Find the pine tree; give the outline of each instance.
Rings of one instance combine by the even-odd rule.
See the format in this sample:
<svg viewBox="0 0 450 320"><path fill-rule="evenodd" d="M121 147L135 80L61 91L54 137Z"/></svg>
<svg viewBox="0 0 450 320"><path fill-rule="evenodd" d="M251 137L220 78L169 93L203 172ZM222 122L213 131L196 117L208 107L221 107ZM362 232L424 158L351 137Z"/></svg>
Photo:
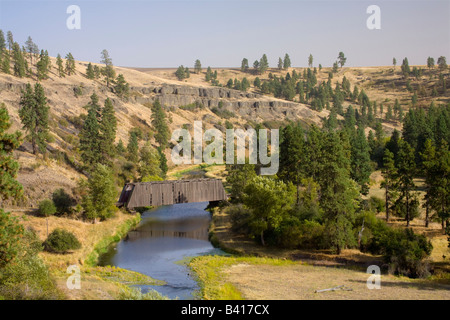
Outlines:
<svg viewBox="0 0 450 320"><path fill-rule="evenodd" d="M129 139L127 147L127 159L131 162L136 164L138 162L139 158L138 152L139 148L138 143L138 137L136 133L134 132L130 132L129 137Z"/></svg>
<svg viewBox="0 0 450 320"><path fill-rule="evenodd" d="M196 74L197 72L197 74L201 73L202 69L201 63L200 60L197 59L195 62L194 69Z"/></svg>
<svg viewBox="0 0 450 320"><path fill-rule="evenodd" d="M313 65L313 57L311 53L308 58L308 65L310 69Z"/></svg>
<svg viewBox="0 0 450 320"><path fill-rule="evenodd" d="M241 72L247 72L249 68L248 60L247 58L243 58L242 62L241 63Z"/></svg>
<svg viewBox="0 0 450 320"><path fill-rule="evenodd" d="M370 180L369 178L372 170L370 161L369 146L365 136L364 130L362 127L358 127L357 133L351 144L351 177L358 183L361 188L361 194L367 195L369 188L368 184Z"/></svg>
<svg viewBox="0 0 450 320"><path fill-rule="evenodd" d="M38 49L37 50L37 45L33 42L32 37L31 39L30 35L25 43L25 46L29 55L30 61L30 68L32 65L32 60L33 56L36 52Z"/></svg>
<svg viewBox="0 0 450 320"><path fill-rule="evenodd" d="M8 48L10 52L13 48L14 42L13 35L11 31L8 31L7 34L7 36Z"/></svg>
<svg viewBox="0 0 450 320"><path fill-rule="evenodd" d="M21 143L21 133L18 131L11 133L6 132L11 128L11 124L8 112L6 106L2 103L0 106L0 166L2 169L2 174L0 174L0 199L5 200L9 198L13 198L17 199L22 195L23 189L21 184L16 180L19 170L19 166L13 155L13 151L19 147Z"/></svg>
<svg viewBox="0 0 450 320"><path fill-rule="evenodd" d="M104 70L103 68L102 72L105 77L107 86L108 88L111 82L115 77L115 72L113 67L112 60L109 55L108 51L105 48L101 53L101 63L105 64Z"/></svg>
<svg viewBox="0 0 450 320"><path fill-rule="evenodd" d="M167 159L164 153L161 149L162 148L158 147L157 150L159 154L160 162L161 176L164 180L166 177L166 175L168 170Z"/></svg>
<svg viewBox="0 0 450 320"><path fill-rule="evenodd" d="M91 80L95 78L94 68L93 67L91 63L89 61L89 63L86 70L86 77Z"/></svg>
<svg viewBox="0 0 450 320"><path fill-rule="evenodd" d="M283 69L283 61L281 57L279 57L278 64L277 66L279 70Z"/></svg>
<svg viewBox="0 0 450 320"><path fill-rule="evenodd" d="M262 87L261 86L261 81L259 77L256 77L254 81L254 86L258 88Z"/></svg>
<svg viewBox="0 0 450 320"><path fill-rule="evenodd" d="M286 182L291 182L297 187L296 199L296 203L300 204L300 188L302 179L306 177L305 167L303 165L306 161L304 134L303 130L299 124L294 126L288 125L281 130L280 159L279 177Z"/></svg>
<svg viewBox="0 0 450 320"><path fill-rule="evenodd" d="M183 65L179 66L175 73L175 74L180 81L186 78L187 78L185 71L185 69Z"/></svg>
<svg viewBox="0 0 450 320"><path fill-rule="evenodd" d="M13 59L13 65L14 75L19 77L21 78L25 76L26 74L25 60L23 56L22 52L18 43L15 42L13 45L12 55Z"/></svg>
<svg viewBox="0 0 450 320"><path fill-rule="evenodd" d="M147 142L144 146L140 151L139 156L139 167L138 169L141 179L148 176L157 176L162 177L162 172L160 166L160 156L157 150L151 146L150 142Z"/></svg>
<svg viewBox="0 0 450 320"><path fill-rule="evenodd" d="M291 66L291 61L289 56L286 52L283 62L283 68L286 69L290 68Z"/></svg>
<svg viewBox="0 0 450 320"><path fill-rule="evenodd" d="M402 64L401 69L404 77L406 78L410 75L411 71L409 66L408 59L406 58L404 58L402 62Z"/></svg>
<svg viewBox="0 0 450 320"><path fill-rule="evenodd" d="M440 56L437 61L437 63L439 67L439 69L441 72L445 70L446 69L447 69L446 57L444 56Z"/></svg>
<svg viewBox="0 0 450 320"><path fill-rule="evenodd" d="M66 55L65 60L66 58L66 66L65 71L68 76L70 76L75 73L76 68L75 65L75 61L73 56L70 52Z"/></svg>
<svg viewBox="0 0 450 320"><path fill-rule="evenodd" d="M63 61L59 53L58 53L57 57L57 61L56 61L58 73L59 77L65 77L65 73L63 63Z"/></svg>
<svg viewBox="0 0 450 320"><path fill-rule="evenodd" d="M10 55L4 51L3 57L1 63L1 70L3 73L10 74Z"/></svg>
<svg viewBox="0 0 450 320"><path fill-rule="evenodd" d="M390 217L390 210L394 193L395 195L395 188L397 184L397 170L395 166L394 159L394 154L387 149L385 149L383 160L382 175L384 179L380 185L385 189L385 203L386 217L386 221L389 221Z"/></svg>
<svg viewBox="0 0 450 320"><path fill-rule="evenodd" d="M167 124L165 112L160 103L158 99L153 103L151 110L152 112L151 119L151 123L154 128L156 133L155 139L163 151L167 146L170 134L169 128Z"/></svg>
<svg viewBox="0 0 450 320"><path fill-rule="evenodd" d="M241 84L241 90L243 91L247 91L247 90L250 86L250 84L246 77L244 77Z"/></svg>
<svg viewBox="0 0 450 320"><path fill-rule="evenodd" d="M396 58L394 56L393 61L393 63L392 61L394 68L395 69L397 62Z"/></svg>
<svg viewBox="0 0 450 320"><path fill-rule="evenodd" d="M398 158L397 170L398 178L398 190L400 194L398 201L399 205L403 208L405 208L405 219L407 222L407 226L409 228L410 222L413 218L413 204L414 202L413 193L412 193L415 188L415 185L413 180L416 168L414 150L406 141L400 140Z"/></svg>
<svg viewBox="0 0 450 320"><path fill-rule="evenodd" d="M95 93L91 95L91 99L90 103L86 106L88 110L88 114L79 135L80 141L80 151L82 160L85 166L88 170L92 170L96 164L101 162L103 155L101 151L100 144L102 140L101 138L99 118L101 117L101 109L98 103L98 98Z"/></svg>
<svg viewBox="0 0 450 320"><path fill-rule="evenodd" d="M101 164L96 164L93 169L88 181L82 184L86 190L86 194L82 199L82 206L85 212L86 217L93 220L93 223L96 223L98 218L105 220L112 216L117 209L115 205L117 194L113 173L108 167Z"/></svg>
<svg viewBox="0 0 450 320"><path fill-rule="evenodd" d="M208 66L205 77L205 79L208 83L211 79L213 74L210 66Z"/></svg>
<svg viewBox="0 0 450 320"><path fill-rule="evenodd" d="M17 131L13 133L6 133L11 126L11 124L7 109L4 104L0 104L0 166L2 169L0 176L0 200L6 200L11 198L17 200L23 195L23 189L21 184L16 180L19 169L19 165L14 158L13 151L18 148L21 142L20 139L21 134ZM21 240L24 231L23 227L16 218L12 217L9 212L5 212L0 207L0 270L12 261L17 255L20 249Z"/></svg>
<svg viewBox="0 0 450 320"><path fill-rule="evenodd" d="M25 129L32 144L33 154L37 154L38 152L44 153L46 146L46 140L48 136L48 117L49 109L43 87L39 83L35 83L34 92L30 84L26 84L26 89L22 91L19 114L24 129Z"/></svg>
<svg viewBox="0 0 450 320"><path fill-rule="evenodd" d="M129 94L129 85L126 81L123 75L124 74L119 74L117 78L116 79L116 85L114 86L114 90L117 95L122 98L128 98Z"/></svg>
<svg viewBox="0 0 450 320"><path fill-rule="evenodd" d="M48 78L48 74L50 67L50 61L47 50L41 50L40 57L40 59L37 64L37 75L39 80L47 79Z"/></svg>
<svg viewBox="0 0 450 320"><path fill-rule="evenodd" d="M260 60L259 65L259 72L262 74L264 74L267 70L269 66L268 60L266 54L263 54L263 55Z"/></svg>
<svg viewBox="0 0 450 320"><path fill-rule="evenodd" d="M125 147L123 143L122 139L120 139L116 147L116 153L119 155L123 155L126 151Z"/></svg>
<svg viewBox="0 0 450 320"><path fill-rule="evenodd" d="M114 107L110 99L107 98L101 111L101 120L99 130L101 137L100 145L101 147L101 152L103 156L101 163L108 165L111 164L115 155L115 148L114 144L116 136L117 124L117 119L115 115Z"/></svg>
<svg viewBox="0 0 450 320"><path fill-rule="evenodd" d="M339 65L340 63L341 69L345 64L347 59L344 54L343 52L339 52L338 59Z"/></svg>
<svg viewBox="0 0 450 320"><path fill-rule="evenodd" d="M6 43L5 36L3 30L0 29L0 53L3 53L6 49Z"/></svg>
<svg viewBox="0 0 450 320"><path fill-rule="evenodd" d="M258 74L259 72L260 74L260 64L258 60L255 60L253 64L254 72Z"/></svg>

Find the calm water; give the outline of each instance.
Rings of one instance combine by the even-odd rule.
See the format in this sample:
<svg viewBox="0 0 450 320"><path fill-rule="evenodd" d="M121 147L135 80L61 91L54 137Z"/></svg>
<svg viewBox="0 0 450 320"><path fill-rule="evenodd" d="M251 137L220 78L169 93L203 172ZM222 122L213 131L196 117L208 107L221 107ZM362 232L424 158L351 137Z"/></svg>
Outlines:
<svg viewBox="0 0 450 320"><path fill-rule="evenodd" d="M126 238L110 248L110 250L100 258L99 265L110 265L139 272L150 276L156 279L164 281L168 284L161 286L140 286L143 292L153 289L171 298L188 299L194 299L193 293L198 289L198 285L189 274L190 270L184 265L177 262L186 258L206 254L222 254L220 250L214 248L208 240L208 229L210 221L210 214L205 209L209 202L182 204L162 206L146 212L142 214L142 220L136 230L129 232Z"/></svg>

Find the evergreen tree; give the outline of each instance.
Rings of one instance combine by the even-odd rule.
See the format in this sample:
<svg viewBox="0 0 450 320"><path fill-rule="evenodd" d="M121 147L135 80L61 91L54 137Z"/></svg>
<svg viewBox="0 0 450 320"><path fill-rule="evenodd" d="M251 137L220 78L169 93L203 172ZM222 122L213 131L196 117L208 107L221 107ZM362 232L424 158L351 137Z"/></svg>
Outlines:
<svg viewBox="0 0 450 320"><path fill-rule="evenodd" d="M283 69L283 61L281 57L279 57L278 64L277 66L279 70Z"/></svg>
<svg viewBox="0 0 450 320"><path fill-rule="evenodd" d="M0 53L1 53L5 52L6 48L6 43L5 36L3 30L0 29Z"/></svg>
<svg viewBox="0 0 450 320"><path fill-rule="evenodd" d="M254 81L254 86L258 88L261 88L261 81L259 77L256 77Z"/></svg>
<svg viewBox="0 0 450 320"><path fill-rule="evenodd" d="M402 210L404 207L405 219L407 222L407 228L410 224L410 221L414 218L413 213L413 207L415 203L415 200L413 196L413 190L415 189L415 185L413 180L416 168L414 150L406 141L400 140L399 147L397 168L398 180L398 190L400 194L397 202Z"/></svg>
<svg viewBox="0 0 450 320"><path fill-rule="evenodd" d="M241 72L247 72L249 68L248 60L247 58L243 58L242 62L241 63Z"/></svg>
<svg viewBox="0 0 450 320"><path fill-rule="evenodd" d="M101 63L105 64L105 66L102 73L105 77L107 87L108 87L115 77L115 72L113 66L112 60L109 55L108 51L105 48L101 53Z"/></svg>
<svg viewBox="0 0 450 320"><path fill-rule="evenodd" d="M160 160L161 177L164 179L166 178L166 175L168 170L167 159L164 153L159 146L158 148L157 148Z"/></svg>
<svg viewBox="0 0 450 320"><path fill-rule="evenodd" d="M260 73L260 64L258 60L255 60L253 64L253 66L255 73Z"/></svg>
<svg viewBox="0 0 450 320"><path fill-rule="evenodd" d="M308 66L311 68L313 65L313 57L311 53L308 58Z"/></svg>
<svg viewBox="0 0 450 320"><path fill-rule="evenodd" d="M305 166L304 168L305 158L305 149L304 132L299 124L294 126L288 125L281 130L280 157L280 166L278 175L284 182L292 182L297 188L296 204L300 204L300 188L302 179L306 177Z"/></svg>
<svg viewBox="0 0 450 320"><path fill-rule="evenodd" d="M394 56L393 60L393 64L394 68L395 69L397 62L396 58Z"/></svg>
<svg viewBox="0 0 450 320"><path fill-rule="evenodd" d="M201 73L202 69L202 68L200 60L197 59L195 62L194 69L197 74Z"/></svg>
<svg viewBox="0 0 450 320"><path fill-rule="evenodd" d="M134 132L130 132L129 139L127 147L127 158L130 162L135 163L137 163L139 158L138 152L139 148L138 143L138 137L136 133Z"/></svg>
<svg viewBox="0 0 450 320"><path fill-rule="evenodd" d="M75 73L76 68L75 65L75 61L73 56L70 52L66 55L65 60L66 58L66 66L65 71L68 76L70 76Z"/></svg>
<svg viewBox="0 0 450 320"><path fill-rule="evenodd" d="M31 37L29 36L26 42L25 41L25 46L29 55L30 61L30 68L32 65L32 61L33 55L35 55L38 50L37 46L33 41Z"/></svg>
<svg viewBox="0 0 450 320"><path fill-rule="evenodd" d="M141 179L148 176L157 176L162 177L162 172L160 166L160 156L157 150L151 146L150 142L147 142L144 146L140 151L139 156L140 154L139 161L139 169L138 169Z"/></svg>
<svg viewBox="0 0 450 320"><path fill-rule="evenodd" d="M319 172L317 179L321 189L320 205L324 212L325 222L329 244L338 255L345 247L354 245L355 241L352 230L352 225L354 221L354 216L356 208L356 200L359 196L357 184L350 177L350 164L348 160L348 153L344 147L345 145L336 132L330 131L324 134L321 146L320 153L316 155L319 160L318 168Z"/></svg>
<svg viewBox="0 0 450 320"><path fill-rule="evenodd" d="M402 64L401 69L404 77L406 78L410 75L411 71L409 66L408 59L406 58L404 58L402 62Z"/></svg>
<svg viewBox="0 0 450 320"><path fill-rule="evenodd" d="M0 106L0 166L2 169L2 174L0 174L0 200L5 200L11 198L18 199L22 194L23 189L21 184L16 180L19 170L19 166L13 155L13 151L19 147L21 143L21 133L18 131L11 133L6 132L11 128L11 124L8 112L6 106L2 103ZM3 246L0 240L0 248Z"/></svg>
<svg viewBox="0 0 450 320"><path fill-rule="evenodd" d="M369 188L368 184L370 180L369 178L372 170L370 161L369 146L365 136L364 129L361 127L359 127L356 135L351 144L351 177L358 183L361 188L361 194L367 195Z"/></svg>
<svg viewBox="0 0 450 320"><path fill-rule="evenodd" d="M447 69L446 57L444 56L440 56L437 61L437 63L439 67L439 69L441 72L445 70L446 69Z"/></svg>
<svg viewBox="0 0 450 320"><path fill-rule="evenodd" d="M269 66L268 60L266 54L263 54L263 55L260 60L259 65L259 72L262 74L264 74L267 70Z"/></svg>
<svg viewBox="0 0 450 320"><path fill-rule="evenodd" d="M37 75L39 80L47 79L48 77L48 73L50 69L50 61L47 50L41 50L40 57L40 59L37 64Z"/></svg>
<svg viewBox="0 0 450 320"><path fill-rule="evenodd" d="M63 61L59 53L58 53L57 57L57 61L56 61L58 73L59 77L65 77L65 73L63 63Z"/></svg>
<svg viewBox="0 0 450 320"><path fill-rule="evenodd" d="M23 189L21 184L16 180L19 169L19 165L14 158L13 153L14 149L18 148L21 142L20 139L21 134L17 130L13 133L7 133L8 129L12 126L9 117L8 112L4 104L0 104L0 166L2 169L0 176L0 200L6 200L11 198L17 200L23 195ZM24 228L15 217L12 217L10 213L4 211L0 207L0 270L12 261L17 255L20 249L21 241L24 232Z"/></svg>
<svg viewBox="0 0 450 320"><path fill-rule="evenodd" d="M241 84L241 90L243 91L247 91L247 90L250 86L250 84L246 77L244 77Z"/></svg>
<svg viewBox="0 0 450 320"><path fill-rule="evenodd" d="M100 144L102 156L102 160L101 163L107 165L111 164L113 159L115 155L115 148L114 144L116 136L117 124L117 119L115 115L114 107L110 99L108 97L105 101L104 106L101 110L101 121L99 125L99 132L101 136Z"/></svg>
<svg viewBox="0 0 450 320"><path fill-rule="evenodd" d="M205 79L208 83L211 79L213 74L211 69L210 66L208 66L205 77Z"/></svg>
<svg viewBox="0 0 450 320"><path fill-rule="evenodd" d="M101 116L101 109L98 103L98 97L95 93L91 95L91 101L87 106L88 110L88 114L79 135L80 141L80 151L82 160L84 164L88 169L88 170L93 169L96 164L101 162L103 155L101 151L100 143L102 142L101 136L99 119Z"/></svg>
<svg viewBox="0 0 450 320"><path fill-rule="evenodd" d="M88 219L92 219L95 224L98 218L105 220L113 215L116 210L115 203L117 199L117 193L114 180L114 176L112 172L108 167L98 163L95 166L87 182L82 185L87 189L86 193L83 197L82 204L85 214Z"/></svg>
<svg viewBox="0 0 450 320"><path fill-rule="evenodd" d="M12 55L13 59L13 65L14 75L19 77L21 78L25 76L26 74L25 60L19 45L16 41L13 45Z"/></svg>
<svg viewBox="0 0 450 320"><path fill-rule="evenodd" d="M227 184L230 186L230 201L234 203L240 203L243 201L244 193L245 188L250 181L256 176L255 165L246 163L247 164L238 164L226 165L227 174L226 179Z"/></svg>
<svg viewBox="0 0 450 320"><path fill-rule="evenodd" d="M1 63L1 70L3 73L10 74L10 55L4 51L3 57Z"/></svg>
<svg viewBox="0 0 450 320"><path fill-rule="evenodd" d="M91 80L95 78L94 68L93 67L91 63L89 61L89 63L86 70L86 77Z"/></svg>
<svg viewBox="0 0 450 320"><path fill-rule="evenodd" d="M11 31L8 31L7 34L7 36L8 48L10 52L13 48L14 42L13 35Z"/></svg>
<svg viewBox="0 0 450 320"><path fill-rule="evenodd" d="M395 166L394 158L394 154L387 149L385 149L383 160L382 175L384 179L380 185L385 189L385 203L386 217L386 221L389 221L390 217L390 209L395 192L395 188L397 184L397 170Z"/></svg>
<svg viewBox="0 0 450 320"><path fill-rule="evenodd" d="M343 52L339 52L338 59L339 65L340 63L341 69L345 64L347 59L344 54Z"/></svg>
<svg viewBox="0 0 450 320"><path fill-rule="evenodd" d="M125 147L123 143L122 139L120 139L116 147L116 153L119 155L123 155L126 151Z"/></svg>
<svg viewBox="0 0 450 320"><path fill-rule="evenodd" d="M180 81L186 78L187 78L185 71L185 69L183 65L182 65L178 67L175 73L176 76Z"/></svg>
<svg viewBox="0 0 450 320"><path fill-rule="evenodd" d="M291 61L289 56L286 52L283 62L283 68L286 69L290 68L291 66Z"/></svg>
<svg viewBox="0 0 450 320"><path fill-rule="evenodd" d="M35 83L34 92L30 84L26 84L26 89L22 91L19 114L24 129L25 129L32 144L33 154L37 154L39 152L44 153L46 146L46 140L48 136L48 117L49 109L43 87L39 83Z"/></svg>
<svg viewBox="0 0 450 320"><path fill-rule="evenodd" d="M160 103L158 99L153 103L151 110L152 112L151 119L151 123L154 128L156 133L155 139L163 151L167 146L170 135L170 131L166 120L166 116L165 112Z"/></svg>
<svg viewBox="0 0 450 320"><path fill-rule="evenodd" d="M124 74L119 74L115 82L114 90L117 95L122 98L128 98L129 94L129 85L126 81L123 75Z"/></svg>
<svg viewBox="0 0 450 320"><path fill-rule="evenodd" d="M227 88L232 89L233 87L233 80L231 79L229 79L226 85Z"/></svg>

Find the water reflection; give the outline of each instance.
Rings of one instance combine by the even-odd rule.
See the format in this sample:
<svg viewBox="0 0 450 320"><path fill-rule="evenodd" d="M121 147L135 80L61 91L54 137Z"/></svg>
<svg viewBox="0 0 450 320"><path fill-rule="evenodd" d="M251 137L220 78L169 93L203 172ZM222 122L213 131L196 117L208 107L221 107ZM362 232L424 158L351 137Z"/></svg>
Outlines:
<svg viewBox="0 0 450 320"><path fill-rule="evenodd" d="M214 248L208 240L208 228L210 220L210 214L205 209L208 202L198 203L180 204L160 207L144 213L140 224L136 230L130 232L127 237L102 256L100 260L100 265L112 265L146 274L157 279L166 281L168 285L160 286L141 286L143 292L152 288L171 298L188 299L193 299L192 292L198 289L197 284L189 274L189 270L186 266L176 262L188 257L206 254L220 254L220 250Z"/></svg>

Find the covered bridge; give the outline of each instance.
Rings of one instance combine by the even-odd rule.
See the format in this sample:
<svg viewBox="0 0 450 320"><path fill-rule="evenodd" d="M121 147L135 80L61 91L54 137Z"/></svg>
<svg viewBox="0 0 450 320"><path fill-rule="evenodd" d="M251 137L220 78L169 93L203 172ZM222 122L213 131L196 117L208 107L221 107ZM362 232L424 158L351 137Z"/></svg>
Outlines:
<svg viewBox="0 0 450 320"><path fill-rule="evenodd" d="M227 200L227 195L220 179L187 179L185 180L174 180L158 181L135 183L129 183L125 184L117 204L118 207L125 207L131 210L134 208L141 207L178 204L179 203L201 202Z"/></svg>

